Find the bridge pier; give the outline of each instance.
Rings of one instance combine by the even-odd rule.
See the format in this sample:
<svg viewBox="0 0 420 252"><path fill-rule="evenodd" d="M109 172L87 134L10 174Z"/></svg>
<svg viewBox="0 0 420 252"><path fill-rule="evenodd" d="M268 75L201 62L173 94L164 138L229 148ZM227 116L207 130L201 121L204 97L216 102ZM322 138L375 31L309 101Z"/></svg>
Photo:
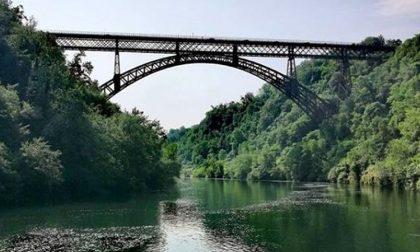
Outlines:
<svg viewBox="0 0 420 252"><path fill-rule="evenodd" d="M340 65L341 81L337 91L338 91L338 96L342 99L344 99L348 97L351 93L352 84L351 81L350 64L347 51L342 49L341 54Z"/></svg>
<svg viewBox="0 0 420 252"><path fill-rule="evenodd" d="M236 66L238 65L239 58L238 55L238 47L235 43L233 46L233 65Z"/></svg>
<svg viewBox="0 0 420 252"><path fill-rule="evenodd" d="M180 62L180 48L179 41L177 41L175 45L175 50L176 56L175 60L177 64L178 63Z"/></svg>
<svg viewBox="0 0 420 252"><path fill-rule="evenodd" d="M286 95L289 97L296 96L298 93L298 87L297 76L295 58L293 47L289 47L288 52L287 71L287 75L289 78L285 81L286 87Z"/></svg>
<svg viewBox="0 0 420 252"><path fill-rule="evenodd" d="M115 42L116 45L114 61L114 74L113 78L114 86L114 92L116 92L120 91L121 87L121 81L120 77L121 77L120 67L120 63L119 46L119 42L117 38Z"/></svg>

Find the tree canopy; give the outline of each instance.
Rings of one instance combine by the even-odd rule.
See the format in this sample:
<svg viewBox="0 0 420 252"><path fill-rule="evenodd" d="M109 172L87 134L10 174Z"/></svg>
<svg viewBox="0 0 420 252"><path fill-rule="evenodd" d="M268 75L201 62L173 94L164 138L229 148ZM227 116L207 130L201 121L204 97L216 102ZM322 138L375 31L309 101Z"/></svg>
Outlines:
<svg viewBox="0 0 420 252"><path fill-rule="evenodd" d="M264 85L257 95L248 94L239 101L215 106L198 125L186 129L170 130L168 137L170 142L178 145L179 157L183 165L183 171L186 175L248 179L276 179L306 181L324 181L328 180L346 183L363 183L415 188L420 188L418 180L420 176L419 148L420 126L420 74L420 34L402 43L397 40L386 41L382 36L367 38L361 43L371 45L400 45L395 54L382 60L352 61L350 70L352 77L352 94L344 99L340 99L335 90L341 80L339 63L333 60L306 60L297 69L299 82L313 90L320 96L339 108L337 113L319 122L312 120L287 98L269 85Z"/></svg>
<svg viewBox="0 0 420 252"><path fill-rule="evenodd" d="M117 195L160 189L173 183L173 177L178 175L180 166L174 158L176 150L172 147L166 150L164 133L158 122L150 120L137 110L130 112L122 112L118 106L108 101L99 91L95 82L89 76L92 70L92 64L83 61L83 54L76 54L73 61L67 62L62 51L52 45L45 34L35 30L35 24L24 16L22 7L13 7L6 1L0 1L0 201L12 204L29 200L76 199L90 197Z"/></svg>

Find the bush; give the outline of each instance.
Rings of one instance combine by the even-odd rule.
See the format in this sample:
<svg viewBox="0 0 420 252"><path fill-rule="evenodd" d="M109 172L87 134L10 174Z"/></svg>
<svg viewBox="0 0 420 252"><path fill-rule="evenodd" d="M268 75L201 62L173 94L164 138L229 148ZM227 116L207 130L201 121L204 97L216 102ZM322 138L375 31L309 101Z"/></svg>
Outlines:
<svg viewBox="0 0 420 252"><path fill-rule="evenodd" d="M361 183L367 185L374 185L383 187L392 185L392 177L391 173L384 170L375 165L370 165L362 174L361 179Z"/></svg>
<svg viewBox="0 0 420 252"><path fill-rule="evenodd" d="M35 195L45 193L45 192L50 193L53 187L63 182L62 171L63 167L60 160L61 152L57 150L52 150L50 145L42 138L36 138L31 141L23 143L20 149L21 156L19 166L25 190L24 191L28 194Z"/></svg>

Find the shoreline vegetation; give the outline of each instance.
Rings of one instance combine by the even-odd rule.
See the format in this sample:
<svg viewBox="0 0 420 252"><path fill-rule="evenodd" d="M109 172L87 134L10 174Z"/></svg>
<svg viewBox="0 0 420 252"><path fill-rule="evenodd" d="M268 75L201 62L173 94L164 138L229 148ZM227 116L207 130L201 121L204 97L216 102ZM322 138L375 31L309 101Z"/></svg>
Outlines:
<svg viewBox="0 0 420 252"><path fill-rule="evenodd" d="M158 122L149 120L143 113L135 109L131 112L123 112L117 105L107 101L105 96L100 94L95 81L88 77L94 67L88 62L84 62L82 53L76 54L73 60L66 62L64 54L60 49L53 46L44 33L36 30L36 22L24 15L22 6L13 7L9 1L0 1L0 200L2 206L19 205L26 202L37 202L60 201L119 196L162 189L174 184L174 177L178 176L180 165L173 159L174 154L166 149L165 134Z"/></svg>
<svg viewBox="0 0 420 252"><path fill-rule="evenodd" d="M171 130L168 135L168 142L176 147L184 176L262 180L327 181L335 183L369 185L420 191L420 34L402 43L397 40L385 40L382 36L366 38L362 43L367 44L388 44L399 45L394 55L386 55L380 60L351 61L352 91L351 95L343 100L339 98L336 91L342 79L339 62L332 60L306 60L297 67L298 81L312 90L336 108L337 113L318 122L314 122L286 97L266 83L256 95L249 93L242 97L240 101L221 104L213 107L199 124L191 127Z"/></svg>

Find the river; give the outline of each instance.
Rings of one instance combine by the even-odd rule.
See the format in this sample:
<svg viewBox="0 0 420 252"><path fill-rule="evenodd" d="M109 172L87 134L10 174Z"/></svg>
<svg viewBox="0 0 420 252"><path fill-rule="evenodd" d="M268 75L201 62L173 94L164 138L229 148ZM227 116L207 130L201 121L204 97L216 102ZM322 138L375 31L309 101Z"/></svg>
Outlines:
<svg viewBox="0 0 420 252"><path fill-rule="evenodd" d="M368 187L360 188L313 183L269 182L249 182L214 180L182 179L177 182L176 188L168 192L135 197L129 200L102 201L6 209L0 210L0 251L183 251L364 251L387 251L410 252L420 251L420 194L386 190Z"/></svg>

